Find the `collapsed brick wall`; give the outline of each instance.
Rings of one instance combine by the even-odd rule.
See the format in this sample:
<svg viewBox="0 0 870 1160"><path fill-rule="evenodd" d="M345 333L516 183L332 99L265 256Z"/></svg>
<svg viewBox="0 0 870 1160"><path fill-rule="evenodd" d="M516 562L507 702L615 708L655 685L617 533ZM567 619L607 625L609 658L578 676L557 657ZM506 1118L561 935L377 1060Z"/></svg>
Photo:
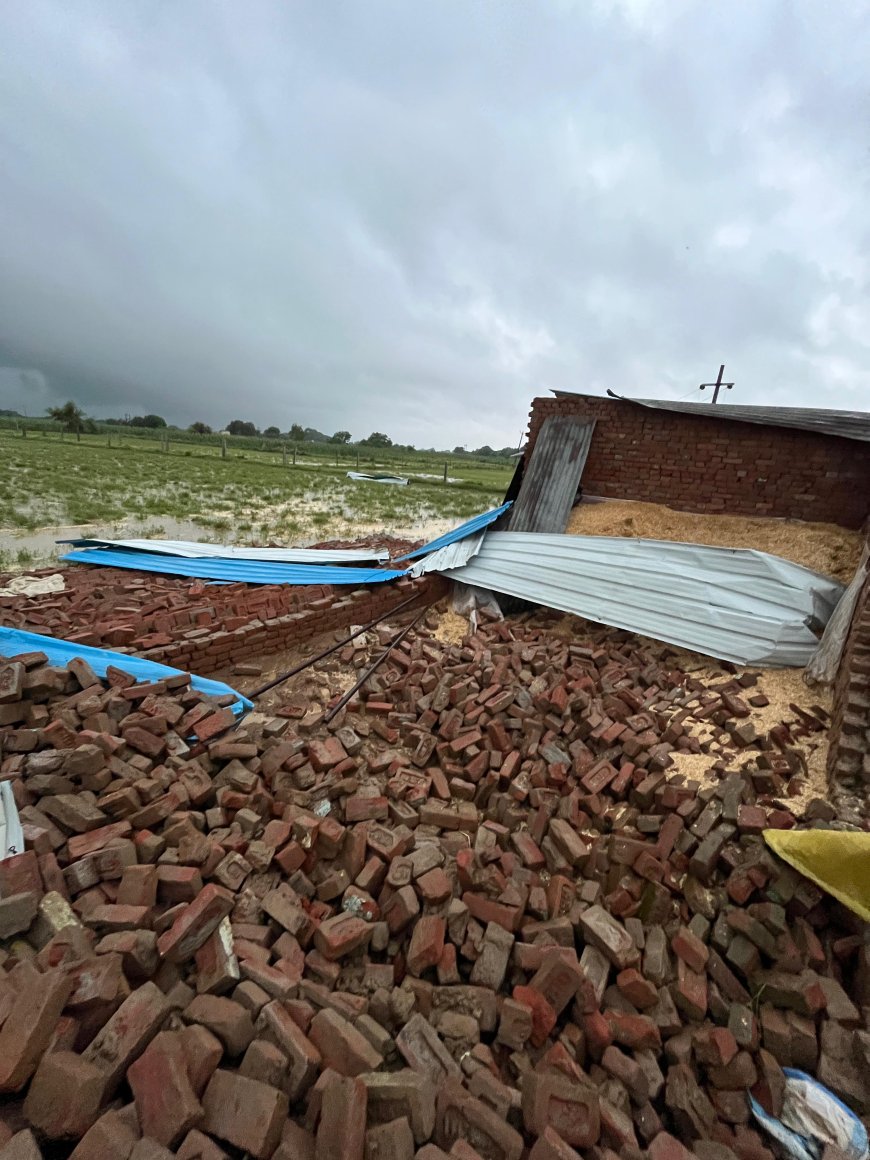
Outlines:
<svg viewBox="0 0 870 1160"><path fill-rule="evenodd" d="M547 417L588 417L597 421L582 482L586 494L667 504L680 510L824 521L859 529L870 512L870 445L834 436L723 419L656 410L621 401L585 396L534 399L530 416L528 443L530 452Z"/></svg>
<svg viewBox="0 0 870 1160"><path fill-rule="evenodd" d="M362 624L390 611L416 593L417 599L408 610L441 599L449 584L438 576L406 579L352 589L327 585L252 585L241 583L214 586L200 580L74 565L64 569L65 591L38 596L0 595L0 624L96 647L111 648L206 675L235 661L288 649L320 633Z"/></svg>
<svg viewBox="0 0 870 1160"><path fill-rule="evenodd" d="M840 782L847 781L870 782L870 572L868 572L858 599L841 660L834 692L834 710L831 728L831 741L828 758L828 771L831 779Z"/></svg>
<svg viewBox="0 0 870 1160"><path fill-rule="evenodd" d="M389 612L412 596L417 596L409 610L434 602L446 594L449 583L439 576L428 575L415 580L407 579L346 592L341 590L311 600L294 611L247 621L191 630L180 639L144 651L141 655L149 659L204 675L245 658L276 652L303 642L320 633L348 628L353 624L363 624Z"/></svg>

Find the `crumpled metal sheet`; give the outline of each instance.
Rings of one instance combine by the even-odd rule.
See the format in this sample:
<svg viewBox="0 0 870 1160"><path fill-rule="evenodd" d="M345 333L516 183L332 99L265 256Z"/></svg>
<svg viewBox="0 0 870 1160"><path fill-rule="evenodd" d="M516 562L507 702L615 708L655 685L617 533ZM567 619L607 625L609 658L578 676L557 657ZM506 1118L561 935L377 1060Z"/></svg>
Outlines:
<svg viewBox="0 0 870 1160"><path fill-rule="evenodd" d="M487 533L481 532L450 544L446 545L411 566L408 570L408 575L412 577L418 577L430 572L461 568L479 552Z"/></svg>
<svg viewBox="0 0 870 1160"><path fill-rule="evenodd" d="M489 532L476 555L460 567L442 570L448 577L658 639L697 652L743 665L804 667L819 644L815 631L824 628L844 590L840 583L778 557L758 551L625 538Z"/></svg>
<svg viewBox="0 0 870 1160"><path fill-rule="evenodd" d="M486 528L511 507L511 501L507 501L498 507L489 511L478 514L457 527L426 544L398 558L392 562L397 563L416 558L437 551L442 548L455 543Z"/></svg>

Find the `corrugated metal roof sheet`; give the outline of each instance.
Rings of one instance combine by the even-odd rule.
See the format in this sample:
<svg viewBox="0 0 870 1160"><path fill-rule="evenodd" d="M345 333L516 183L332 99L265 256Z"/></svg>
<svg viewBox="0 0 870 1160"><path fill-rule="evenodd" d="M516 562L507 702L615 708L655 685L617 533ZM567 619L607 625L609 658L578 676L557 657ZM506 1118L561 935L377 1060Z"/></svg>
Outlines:
<svg viewBox="0 0 870 1160"><path fill-rule="evenodd" d="M373 584L399 578L405 574L404 570L335 567L300 564L287 564L236 559L226 560L215 558L193 559L120 549L93 548L74 551L61 558L65 561L224 581L258 584L288 584L299 585L322 584L335 586Z"/></svg>
<svg viewBox="0 0 870 1160"><path fill-rule="evenodd" d="M393 563L398 563L431 553L484 529L510 508L511 504L509 500L499 507L475 516L457 527L426 544L396 559Z"/></svg>
<svg viewBox="0 0 870 1160"><path fill-rule="evenodd" d="M57 540L58 544L69 544L76 547L105 547L136 550L195 559L212 558L249 560L282 563L339 564L388 560L389 554L385 550L363 549L259 548L207 543L208 542L152 539L86 539Z"/></svg>
<svg viewBox="0 0 870 1160"><path fill-rule="evenodd" d="M462 567L444 572L450 578L524 599L740 664L806 666L818 643L809 623L825 625L843 591L843 585L782 559L757 551L634 539L489 532L478 554Z"/></svg>
<svg viewBox="0 0 870 1160"><path fill-rule="evenodd" d="M665 400L630 398L609 391L608 395L615 399L654 409L683 413L707 418L724 419L803 430L870 443L870 412L805 408L734 405L725 403L710 404ZM601 400L603 396L555 390L556 397L575 397Z"/></svg>
<svg viewBox="0 0 870 1160"><path fill-rule="evenodd" d="M568 417L560 418L551 416L546 419L535 443L531 459L524 472L519 492L514 504L509 523L510 530L521 532L564 533L591 445L594 421Z"/></svg>

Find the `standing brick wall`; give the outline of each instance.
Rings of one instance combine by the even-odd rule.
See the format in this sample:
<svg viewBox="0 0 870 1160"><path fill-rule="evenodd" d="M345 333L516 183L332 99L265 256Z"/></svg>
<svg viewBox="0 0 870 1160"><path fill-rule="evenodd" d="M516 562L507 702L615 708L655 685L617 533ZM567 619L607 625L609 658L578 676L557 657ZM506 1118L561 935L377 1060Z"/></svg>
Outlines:
<svg viewBox="0 0 870 1160"><path fill-rule="evenodd" d="M323 632L339 630L366 623L394 608L413 595L417 598L408 607L408 611L420 608L441 598L449 590L449 582L436 575L426 575L418 579L403 578L397 581L350 591L340 590L309 602L296 611L249 620L242 624L193 630L181 638L140 652L146 658L203 675L207 675L230 664L247 658L284 650Z"/></svg>
<svg viewBox="0 0 870 1160"><path fill-rule="evenodd" d="M528 437L530 451L546 417L585 417L597 420L582 483L585 494L662 503L684 511L796 518L829 522L860 529L870 511L870 444L823 434L651 409L626 402L588 396L535 398L532 405Z"/></svg>
<svg viewBox="0 0 870 1160"><path fill-rule="evenodd" d="M832 781L855 780L870 784L870 572L868 572L855 609L840 664L834 690L834 710L830 733L831 739L828 757L828 771Z"/></svg>

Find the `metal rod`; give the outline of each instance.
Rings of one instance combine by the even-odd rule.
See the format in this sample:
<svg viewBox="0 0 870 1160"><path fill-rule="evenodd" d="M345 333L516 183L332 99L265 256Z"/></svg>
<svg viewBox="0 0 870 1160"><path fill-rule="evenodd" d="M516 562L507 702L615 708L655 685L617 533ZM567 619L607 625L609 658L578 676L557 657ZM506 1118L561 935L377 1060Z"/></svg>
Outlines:
<svg viewBox="0 0 870 1160"><path fill-rule="evenodd" d="M360 689L374 672L387 658L391 652L415 626L432 605L424 607L413 620L390 642L381 654L377 657L348 691L343 695L339 701L323 718L323 723L327 725L351 699L356 692Z"/></svg>
<svg viewBox="0 0 870 1160"><path fill-rule="evenodd" d="M300 672L328 656L390 616L400 611L415 600L419 598L419 594L415 594L357 629L349 635L316 655L308 659L250 693L244 694L251 699L255 699Z"/></svg>

